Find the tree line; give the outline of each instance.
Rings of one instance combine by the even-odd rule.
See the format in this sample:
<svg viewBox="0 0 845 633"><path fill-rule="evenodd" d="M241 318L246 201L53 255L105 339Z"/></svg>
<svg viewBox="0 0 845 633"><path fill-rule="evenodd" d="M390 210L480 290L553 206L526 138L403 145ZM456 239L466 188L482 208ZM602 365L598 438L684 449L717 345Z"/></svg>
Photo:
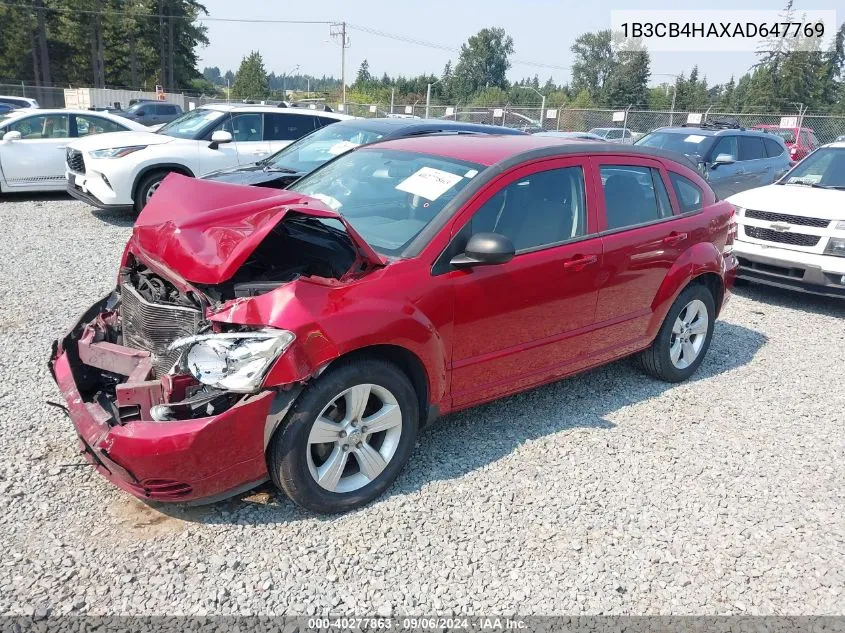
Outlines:
<svg viewBox="0 0 845 633"><path fill-rule="evenodd" d="M203 79L197 69L199 46L208 44L205 27L195 19L208 11L197 0L21 0L14 3L0 4L0 80L22 81L40 86L69 85L153 89L156 84L168 90L190 87Z"/></svg>

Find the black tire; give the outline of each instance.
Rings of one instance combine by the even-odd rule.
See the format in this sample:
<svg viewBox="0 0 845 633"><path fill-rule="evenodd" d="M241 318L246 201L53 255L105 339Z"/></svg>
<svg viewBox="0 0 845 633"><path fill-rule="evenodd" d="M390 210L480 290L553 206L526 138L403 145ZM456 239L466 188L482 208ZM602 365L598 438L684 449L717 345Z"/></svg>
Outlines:
<svg viewBox="0 0 845 633"><path fill-rule="evenodd" d="M136 213L140 213L146 204L149 190L153 187L158 185L170 172L166 170L160 170L146 174L139 183L136 189L134 200L134 208Z"/></svg>
<svg viewBox="0 0 845 633"><path fill-rule="evenodd" d="M417 395L408 378L399 368L388 362L376 359L360 359L339 363L328 370L306 389L297 400L273 437L268 448L268 467L273 483L299 506L322 515L345 512L366 504L380 495L391 485L410 458L418 431L419 408ZM318 484L311 472L309 464L309 434L318 415L341 394L353 386L370 383L388 390L395 398L401 412L401 434L392 457L379 475L364 486L349 492L333 492Z"/></svg>
<svg viewBox="0 0 845 633"><path fill-rule="evenodd" d="M651 346L639 354L637 358L639 366L647 373L659 379L669 382L680 382L690 377L697 369L703 360L709 348L711 342L715 321L716 312L714 299L709 289L702 284L693 283L683 290L672 305L656 337ZM687 305L696 300L700 300L706 308L708 319L707 331L702 345L694 361L685 368L679 368L672 361L670 354L670 348L673 338L672 330L676 320Z"/></svg>

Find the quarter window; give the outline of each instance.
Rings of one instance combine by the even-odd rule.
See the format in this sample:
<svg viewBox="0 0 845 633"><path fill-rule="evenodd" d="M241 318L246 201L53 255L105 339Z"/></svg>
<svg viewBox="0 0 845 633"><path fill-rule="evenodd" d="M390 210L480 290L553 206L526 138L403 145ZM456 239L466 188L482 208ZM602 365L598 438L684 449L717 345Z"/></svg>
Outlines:
<svg viewBox="0 0 845 633"><path fill-rule="evenodd" d="M563 242L585 235L587 218L583 169L579 167L568 167L538 172L517 180L498 192L480 208L472 218L470 233L493 232L507 236L512 242L517 252Z"/></svg>
<svg viewBox="0 0 845 633"><path fill-rule="evenodd" d="M601 167L600 172L605 200L607 229L612 230L654 221L673 214L658 170L640 166L615 165ZM663 187L663 191L655 190L655 182L659 182L659 187ZM667 197L663 201L659 199L661 195Z"/></svg>
<svg viewBox="0 0 845 633"><path fill-rule="evenodd" d="M65 114L51 114L34 116L9 124L8 131L19 131L23 139L33 139L66 138L69 136L69 117Z"/></svg>
<svg viewBox="0 0 845 633"><path fill-rule="evenodd" d="M682 213L686 213L698 211L702 208L702 199L703 195L701 189L694 183L690 180L674 172L670 172L669 177L679 203Z"/></svg>
<svg viewBox="0 0 845 633"><path fill-rule="evenodd" d="M763 144L762 138L750 136L739 136L739 160L744 161L760 159L766 157L766 153Z"/></svg>
<svg viewBox="0 0 845 633"><path fill-rule="evenodd" d="M266 122L266 140L295 140L315 130L315 117L302 114L286 114L274 113L272 114L265 114Z"/></svg>

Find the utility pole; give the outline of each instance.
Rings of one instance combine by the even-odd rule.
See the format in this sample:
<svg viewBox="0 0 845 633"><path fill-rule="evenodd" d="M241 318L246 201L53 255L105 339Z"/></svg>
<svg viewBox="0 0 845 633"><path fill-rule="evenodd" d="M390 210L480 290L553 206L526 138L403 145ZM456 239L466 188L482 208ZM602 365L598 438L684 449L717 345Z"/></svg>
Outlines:
<svg viewBox="0 0 845 633"><path fill-rule="evenodd" d="M347 34L347 23L343 21L344 22L332 24L330 29L330 33L333 38L339 39L342 51L342 67L341 71L342 93L342 97L341 101L343 106L342 110L346 111L346 93L345 70L345 52L350 44Z"/></svg>

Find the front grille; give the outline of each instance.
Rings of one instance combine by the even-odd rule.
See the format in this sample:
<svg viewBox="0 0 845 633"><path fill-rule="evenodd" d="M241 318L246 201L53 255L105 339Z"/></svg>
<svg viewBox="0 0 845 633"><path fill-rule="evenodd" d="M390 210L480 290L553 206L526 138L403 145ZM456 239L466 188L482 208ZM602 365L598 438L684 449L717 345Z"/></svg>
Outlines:
<svg viewBox="0 0 845 633"><path fill-rule="evenodd" d="M157 377L167 374L178 359L181 350L168 351L168 346L178 338L196 334L202 321L202 316L199 310L179 306L151 303L144 299L134 288L124 283L121 287L121 319L123 342L126 346L151 352L154 369Z"/></svg>
<svg viewBox="0 0 845 633"><path fill-rule="evenodd" d="M66 152L66 160L69 170L75 173L86 174L86 169L82 152L67 147Z"/></svg>
<svg viewBox="0 0 845 633"><path fill-rule="evenodd" d="M744 212L746 217L765 221L776 222L784 222L789 224L813 227L821 228L825 228L830 224L831 220L811 217L799 216L755 210L748 209Z"/></svg>
<svg viewBox="0 0 845 633"><path fill-rule="evenodd" d="M755 239L797 246L808 247L816 246L820 240L820 236L809 235L787 232L781 232L765 228L750 226L746 225L744 229L747 236Z"/></svg>
<svg viewBox="0 0 845 633"><path fill-rule="evenodd" d="M181 498L191 494L192 488L189 484L173 480L163 479L145 479L138 484L134 483L128 484L136 491L142 495L155 500L173 500Z"/></svg>

